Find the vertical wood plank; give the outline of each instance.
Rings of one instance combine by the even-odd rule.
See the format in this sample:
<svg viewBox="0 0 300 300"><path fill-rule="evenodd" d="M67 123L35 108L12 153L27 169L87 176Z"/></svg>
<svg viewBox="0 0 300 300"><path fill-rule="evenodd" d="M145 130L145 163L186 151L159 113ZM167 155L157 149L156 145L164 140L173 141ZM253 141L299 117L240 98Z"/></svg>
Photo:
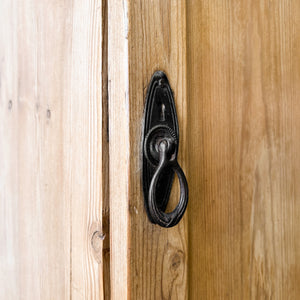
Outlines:
<svg viewBox="0 0 300 300"><path fill-rule="evenodd" d="M187 69L189 73L188 90L188 123L190 203L188 211L189 231L189 287L190 299L298 299L300 294L300 259L299 242L300 230L299 213L300 147L299 138L300 116L300 76L300 5L299 1L204 1L187 1Z"/></svg>
<svg viewBox="0 0 300 300"><path fill-rule="evenodd" d="M186 20L185 1L131 1L129 13L130 20L129 41L129 83L130 105L130 137L131 153L129 202L130 220L130 281L131 295L133 299L188 299L187 289L188 285L187 274L188 251L187 246L187 222L186 215L177 227L167 229L162 228L149 222L144 209L141 181L141 157L142 149L141 142L143 113L147 86L154 71L163 70L168 75L174 94L180 129L179 160L185 172L187 163L186 132L187 121L186 108L187 103L186 92ZM176 206L179 198L179 183L175 181L172 190L170 209Z"/></svg>
<svg viewBox="0 0 300 300"><path fill-rule="evenodd" d="M63 103L64 87L68 82L67 75L64 71L63 60L68 61L69 48L71 28L68 24L70 13L67 1L59 6L52 2L38 5L37 1L1 1L3 22L1 28L1 134L0 142L1 158L1 210L1 262L1 299L15 299L19 298L30 299L50 299L57 296L64 298L70 297L70 202L68 198L64 200L64 189L63 130ZM58 20L56 26L51 27L54 20Z"/></svg>
<svg viewBox="0 0 300 300"><path fill-rule="evenodd" d="M187 253L187 218L183 219L178 227L167 229L162 228L149 222L144 209L141 181L141 135L144 104L148 82L155 70L164 70L169 77L171 85L174 91L177 111L179 119L181 140L179 150L179 159L184 170L187 164L185 143L187 122L186 115L186 94L185 1L141 1L110 1L109 14L109 95L110 117L110 179L112 256L111 277L113 299L125 298L136 299L187 299ZM173 205L178 202L179 196L178 186L174 186L172 196Z"/></svg>
<svg viewBox="0 0 300 300"><path fill-rule="evenodd" d="M107 150L106 127L106 119L101 116L107 112L102 100L102 92L107 88L102 86L102 72L106 70L106 63L102 49L104 34L102 1L34 1L2 1L0 13L2 22L0 39L1 79L0 112L1 116L0 129L0 182L1 186L0 203L1 210L0 231L0 299L87 299L102 299L104 283L103 270L103 244L109 239L107 229L103 229L103 216L108 214L107 204L102 199L108 199L106 162ZM105 263L109 270L106 254Z"/></svg>
<svg viewBox="0 0 300 300"><path fill-rule="evenodd" d="M67 122L68 126L67 139L70 143L70 148L66 156L68 163L68 189L67 194L71 199L71 220L72 224L71 233L71 269L72 297L86 299L102 299L104 291L104 280L110 280L103 273L103 242L109 239L108 233L102 229L103 224L102 215L107 215L107 172L106 151L107 153L106 124L102 119L106 112L105 103L102 99L103 83L101 75L106 62L102 54L103 38L103 19L105 2L92 0L90 1L74 1L72 7L73 11L72 18L72 40L70 70L70 84L69 105L67 109ZM105 256L105 263L109 257Z"/></svg>
<svg viewBox="0 0 300 300"><path fill-rule="evenodd" d="M127 1L108 1L108 74L109 112L109 184L110 206L110 217L111 271L111 299L130 299L128 273L129 275L128 263L129 239L128 235L129 229L128 211L129 193L128 194L130 161L129 158L130 149L129 138L129 112L128 73L128 5Z"/></svg>

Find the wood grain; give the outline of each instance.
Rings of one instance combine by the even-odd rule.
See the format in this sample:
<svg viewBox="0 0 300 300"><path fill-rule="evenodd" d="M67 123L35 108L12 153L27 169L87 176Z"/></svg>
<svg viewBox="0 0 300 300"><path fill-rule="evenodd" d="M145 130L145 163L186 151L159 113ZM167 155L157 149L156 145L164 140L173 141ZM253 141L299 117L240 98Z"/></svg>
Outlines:
<svg viewBox="0 0 300 300"><path fill-rule="evenodd" d="M300 2L284 0L264 1L203 1L187 1L187 40L188 104L188 140L190 201L188 209L189 235L189 299L300 299L300 249L299 245L300 229L300 185L300 144L299 140L300 124Z"/></svg>
<svg viewBox="0 0 300 300"><path fill-rule="evenodd" d="M298 0L228 1L207 0L195 1L156 0L116 1L107 1L37 1L3 0L0 4L1 23L0 42L0 271L0 299L100 299L104 297L117 299L298 299L300 294L300 208L299 201L300 159L300 102L300 4ZM177 227L165 230L148 222L143 205L141 182L141 136L144 102L147 85L154 71L160 69L167 73L174 92L180 127L179 162L188 176L190 199L187 214ZM178 199L178 186L174 186L170 202L173 207Z"/></svg>
<svg viewBox="0 0 300 300"><path fill-rule="evenodd" d="M109 113L109 167L110 223L111 233L110 237L111 259L111 299L129 299L128 286L128 260L129 242L128 235L129 225L128 210L129 160L130 147L129 142L129 125L128 108L129 104L128 83L128 39L127 41L128 27L127 2L108 1L108 87L109 101L108 105Z"/></svg>
<svg viewBox="0 0 300 300"><path fill-rule="evenodd" d="M179 158L184 170L186 163L185 131L187 126L186 111L186 92L185 5L185 1L123 1L122 5L112 0L109 9L109 70L110 142L110 161L111 235L112 239L111 258L111 282L113 299L128 299L187 299L187 221L185 217L178 227L166 230L149 222L144 209L141 181L141 135L144 104L147 86L154 71L163 70L169 75L171 85L174 91L175 95L182 139ZM177 202L179 198L178 187L174 187L172 201Z"/></svg>
<svg viewBox="0 0 300 300"><path fill-rule="evenodd" d="M128 16L130 21L129 36L129 88L130 102L129 106L130 118L130 174L129 197L130 227L130 291L132 299L188 299L187 264L188 260L187 237L187 220L185 216L179 226L168 229L162 228L149 222L144 209L141 179L141 150L142 122L145 99L148 84L153 73L157 70L163 70L169 77L171 86L174 92L176 106L180 127L180 134L179 161L183 169L186 170L187 159L186 136L186 128L187 124L186 107L187 103L186 94L186 14L185 1L130 1ZM171 199L173 208L177 203L179 198L178 183L173 188Z"/></svg>
<svg viewBox="0 0 300 300"><path fill-rule="evenodd" d="M0 234L0 299L103 299L104 288L103 265L109 265L103 262L103 241L109 239L108 234L102 227L105 217L108 213L107 203L103 199L107 199L107 171L105 159L107 154L106 122L102 115L106 114L105 101L102 108L102 94L103 90L101 72L106 69L106 59L102 60L102 50L104 25L102 4L95 1L35 1L1 1L0 57L1 61L0 140L0 180L1 186L0 203L1 207ZM109 253L109 247L104 250Z"/></svg>
<svg viewBox="0 0 300 300"><path fill-rule="evenodd" d="M118 124L123 126L117 140L119 150L127 159L120 164L119 175L127 179L118 191L118 197L123 196L122 200L114 199L114 210L121 201L128 201L129 207L123 204L116 216L120 218L115 228L117 233L124 224L123 232L128 238L121 237L119 247L113 239L117 271L111 276L112 284L120 283L122 294L134 299L298 299L300 294L299 239L299 194L300 164L297 158L300 153L299 131L300 123L299 87L300 55L299 27L300 7L297 1L206 1L142 1L123 2L123 6L112 5L119 19L111 36L116 39L113 56L121 67L114 69L111 79L122 80L120 90L115 82L112 88L114 123L118 113L121 120ZM144 211L141 187L141 134L144 100L148 82L153 72L159 69L164 70L168 75L174 91L181 132L180 154L179 159L188 176L190 191L190 201L187 215L178 227L166 230L150 224ZM175 203L179 192L175 187L172 198ZM124 59L128 64L128 72L124 72Z"/></svg>

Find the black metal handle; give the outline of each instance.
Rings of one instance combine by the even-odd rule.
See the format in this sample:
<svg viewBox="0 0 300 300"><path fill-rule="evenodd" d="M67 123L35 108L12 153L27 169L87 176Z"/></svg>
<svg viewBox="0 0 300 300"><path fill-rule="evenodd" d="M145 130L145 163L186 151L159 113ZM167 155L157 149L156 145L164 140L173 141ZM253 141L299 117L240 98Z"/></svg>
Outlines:
<svg viewBox="0 0 300 300"><path fill-rule="evenodd" d="M178 123L173 95L166 75L161 71L156 71L152 77L147 93L145 111L143 141L143 186L146 212L151 222L159 225L163 227L171 227L176 225L181 219L186 209L188 201L188 186L186 178L182 170L177 161L177 157L179 140L179 134ZM172 212L166 213L167 206L175 174L178 176L180 185L180 197L178 205Z"/></svg>
<svg viewBox="0 0 300 300"><path fill-rule="evenodd" d="M155 173L152 179L149 190L148 203L149 211L155 223L161 226L166 227L171 227L177 225L181 219L186 209L188 201L188 187L186 178L183 172L176 159L176 157L170 158L170 151L172 147L168 142L168 141L163 139L158 146L160 161ZM156 188L160 177L168 169L172 169L177 175L179 179L180 187L180 199L178 204L174 210L170 213L166 213L160 209L157 205L156 196Z"/></svg>

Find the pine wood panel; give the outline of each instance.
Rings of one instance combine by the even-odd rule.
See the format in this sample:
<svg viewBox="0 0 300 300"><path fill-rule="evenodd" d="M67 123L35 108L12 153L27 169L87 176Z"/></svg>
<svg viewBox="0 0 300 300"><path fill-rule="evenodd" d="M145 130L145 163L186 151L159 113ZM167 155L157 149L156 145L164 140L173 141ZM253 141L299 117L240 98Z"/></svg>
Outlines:
<svg viewBox="0 0 300 300"><path fill-rule="evenodd" d="M100 2L75 0L75 1L15 1L1 1L0 12L1 16L0 49L1 65L0 136L0 212L1 216L0 221L0 299L101 299L104 293L103 268L109 269L106 253L103 261L103 239L106 244L104 252L109 254L107 225L102 230L102 222L107 223L108 206L107 201L107 169L104 164L107 156L106 123L106 104L102 105L102 91L106 89L105 76L101 77L101 73L105 68L106 59L102 60L102 55L107 55L101 48L107 27L101 23L106 9ZM102 89L102 79L105 84Z"/></svg>
<svg viewBox="0 0 300 300"><path fill-rule="evenodd" d="M188 170L189 175L190 201L188 209L189 235L189 299L299 299L300 293L300 201L300 144L299 140L300 124L300 2L287 0L261 1L203 1L187 1L187 20L188 124L187 137L189 161Z"/></svg>
<svg viewBox="0 0 300 300"><path fill-rule="evenodd" d="M186 69L185 24L186 20L185 1L131 1L129 8L130 29L129 34L129 58L130 136L131 153L129 202L130 222L130 290L132 299L187 299L187 263L188 259L187 238L187 221L186 217L174 228L166 229L150 223L145 213L141 182L141 148L142 122L145 99L148 84L153 73L157 70L163 70L169 77L171 86L174 92L176 106L179 122L180 134L179 161L184 171L186 168L186 127L187 123L186 108L187 101L186 96ZM171 198L173 208L177 204L179 197L178 185L176 181Z"/></svg>
<svg viewBox="0 0 300 300"><path fill-rule="evenodd" d="M128 237L129 227L128 208L129 194L128 196L129 174L129 155L130 151L129 138L129 130L128 107L129 103L128 90L128 42L127 38L128 30L127 1L123 1L121 6L119 1L108 1L108 66L109 126L109 190L110 224L111 232L110 236L111 262L111 299L129 299L128 287L129 283L128 276L129 272L128 265L129 238Z"/></svg>
<svg viewBox="0 0 300 300"><path fill-rule="evenodd" d="M123 299L187 299L187 221L185 217L178 227L167 229L162 228L149 222L144 209L141 181L141 136L143 112L147 86L154 71L163 70L169 75L171 85L174 91L180 126L181 141L179 158L181 166L185 169L187 153L185 145L187 120L186 115L186 95L185 1L123 1L121 5L115 1L110 1L109 14L109 62L110 150L110 183L112 243L111 282L113 299L119 299L121 294ZM179 200L178 187L174 187L172 199L175 204Z"/></svg>
<svg viewBox="0 0 300 300"><path fill-rule="evenodd" d="M111 84L113 123L118 117L121 142L116 139L120 159L124 155L118 174L126 178L116 195L123 198L111 200L113 213L122 202L121 210L116 214L118 230L124 225L120 244L115 243L112 259L116 259L112 281L113 285L121 284L120 290L125 298L142 299L296 299L300 296L299 240L299 194L300 164L297 158L300 152L299 131L300 124L299 85L299 22L300 10L298 1L206 1L142 1L123 2L123 6L112 5L119 19L110 36L115 39L113 59L123 66L112 69L111 80L122 78L120 90L116 82ZM141 129L144 100L148 83L153 71L163 69L168 75L174 91L181 132L180 154L179 159L187 174L190 190L190 199L187 214L178 227L166 230L150 224L144 211L141 184ZM176 202L177 188L171 198ZM127 201L128 207L121 201Z"/></svg>

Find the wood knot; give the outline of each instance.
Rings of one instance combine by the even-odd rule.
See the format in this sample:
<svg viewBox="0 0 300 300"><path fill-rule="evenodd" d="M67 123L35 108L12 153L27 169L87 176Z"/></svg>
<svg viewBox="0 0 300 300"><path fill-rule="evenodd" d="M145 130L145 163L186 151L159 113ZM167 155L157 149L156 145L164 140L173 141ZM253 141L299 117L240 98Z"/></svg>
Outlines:
<svg viewBox="0 0 300 300"><path fill-rule="evenodd" d="M51 110L49 109L47 109L47 113L45 114L47 114L47 118L50 119L51 117Z"/></svg>
<svg viewBox="0 0 300 300"><path fill-rule="evenodd" d="M171 258L171 266L170 266L173 271L176 271L180 265L182 260L182 254L180 255L177 251Z"/></svg>
<svg viewBox="0 0 300 300"><path fill-rule="evenodd" d="M186 272L185 271L185 255L184 251L173 246L168 242L164 250L162 269L162 290L163 292L162 299L171 299L176 298L176 286L183 284Z"/></svg>
<svg viewBox="0 0 300 300"><path fill-rule="evenodd" d="M13 103L12 100L9 100L8 105L8 109L11 110L12 108Z"/></svg>
<svg viewBox="0 0 300 300"><path fill-rule="evenodd" d="M91 244L93 251L93 255L95 259L98 263L101 263L102 256L102 252L103 242L106 236L107 235L103 234L99 231L95 231L92 236L91 240Z"/></svg>
<svg viewBox="0 0 300 300"><path fill-rule="evenodd" d="M103 241L105 238L105 234L100 233L100 231L95 231L92 237L91 243L93 248L97 253L100 249L101 251L101 246L103 242Z"/></svg>

